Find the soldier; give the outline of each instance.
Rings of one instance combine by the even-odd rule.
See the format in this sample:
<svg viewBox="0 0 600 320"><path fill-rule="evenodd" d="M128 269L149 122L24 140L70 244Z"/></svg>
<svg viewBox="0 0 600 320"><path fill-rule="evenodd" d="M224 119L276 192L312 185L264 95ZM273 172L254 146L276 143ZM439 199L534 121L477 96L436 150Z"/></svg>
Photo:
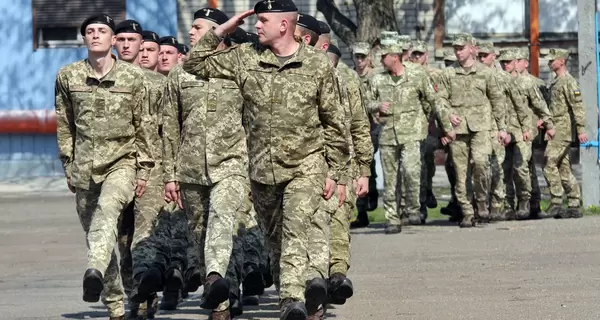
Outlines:
<svg viewBox="0 0 600 320"><path fill-rule="evenodd" d="M119 283L121 279L108 279L109 276L120 277L115 250L118 218L124 208L133 200L134 196L141 197L144 193L151 169L155 166L148 147L150 142L149 127L143 123L147 121L143 108L146 98L146 91L143 84L144 74L139 68L128 63L116 60L110 51L116 40L114 19L104 14L88 17L81 26L80 31L88 50L88 58L63 67L59 70L56 81L56 90L57 138L60 158L63 164L69 189L76 194L76 205L79 218L86 235L88 250L88 267L83 278L83 301L96 303L104 289L110 293L123 288L105 288L105 284ZM110 319L124 319L123 297L105 297L102 302L109 307Z"/></svg>
<svg viewBox="0 0 600 320"><path fill-rule="evenodd" d="M175 67L178 63L181 55L179 52L179 44L176 38L172 36L167 36L159 39L160 48L159 55L159 59L158 72L166 76L167 76L171 69Z"/></svg>
<svg viewBox="0 0 600 320"><path fill-rule="evenodd" d="M257 3L254 8L233 17L226 23L212 30L195 45L183 66L186 71L202 77L220 77L236 81L245 99L244 105L249 128L248 141L252 195L256 211L264 221L272 248L281 247L281 284L280 291L281 319L302 319L309 317L313 319L327 298L327 281L320 275L309 272L307 254L308 236L312 231L311 219L318 209L323 196L328 200L335 192L337 183L344 186L347 182L346 169L349 158L349 151L345 135L344 110L340 103L340 95L334 73L326 55L294 39L298 10L291 0L266 0ZM257 28L260 45L244 44L225 51L215 51L222 35L232 32L247 16L257 13Z"/></svg>
<svg viewBox="0 0 600 320"><path fill-rule="evenodd" d="M408 61L410 62L411 58L410 60L412 49L411 40L410 36L404 35L400 35L396 32L396 38L397 40L400 44L402 48L402 61Z"/></svg>
<svg viewBox="0 0 600 320"><path fill-rule="evenodd" d="M369 220L367 212L375 210L378 204L379 194L377 189L376 172L376 163L374 158L371 162L369 185L369 191L367 197L359 197L356 202L357 215L356 220L351 222L350 228L360 228L369 226ZM369 45L364 42L357 42L352 47L352 52L356 71L361 81L363 92L366 92L367 83L377 72L371 65L369 61L373 58L369 50ZM370 123L371 138L374 149L374 153L378 151L378 146L380 127L377 122L378 112L372 114L368 114L368 118ZM365 105L369 102L365 101Z"/></svg>
<svg viewBox="0 0 600 320"><path fill-rule="evenodd" d="M454 50L444 50L443 55L444 66L447 68L451 66L457 62L457 60L456 56L453 51Z"/></svg>
<svg viewBox="0 0 600 320"><path fill-rule="evenodd" d="M475 43L473 38L470 34L462 33L457 35L453 42L458 64L444 70L441 79L438 92L443 101L451 105L450 118L457 135L456 139L450 146L454 168L456 173L456 186L455 192L464 216L460 224L461 227L474 227L474 210L467 196L467 171L471 157L473 161L473 187L479 215L483 220L489 217L487 206L488 199L489 167L489 159L491 152L490 131L494 128L492 122L496 123L498 130L498 139L506 143L511 138L507 135L504 117L504 95L502 89L492 71L474 59ZM493 114L494 120L490 119Z"/></svg>
<svg viewBox="0 0 600 320"><path fill-rule="evenodd" d="M411 224L421 224L419 197L421 161L420 143L426 136L424 124L430 112L435 113L439 111L448 140L452 140L453 131L447 113L447 106L437 99L434 88L424 68L406 67L407 63L401 60L402 45L395 39L393 34L382 32L381 36L382 52L382 63L389 72L374 76L369 83L369 111L379 111L381 115L382 131L380 139L382 165L384 174L384 208L388 224L385 230L386 234L393 234L401 232L401 213L397 207L397 177L401 174L402 182L402 192L406 197L405 213Z"/></svg>
<svg viewBox="0 0 600 320"><path fill-rule="evenodd" d="M536 128L536 121L533 120L534 110L536 114L541 114L546 125L549 129L546 136L549 140L554 135L554 131L548 108L540 92L533 79L519 74L518 60L521 56L521 50L517 48L507 48L501 50L501 64L504 70L511 73L515 80L511 84L515 86L522 96L526 117L520 120L524 122L520 127L516 126L515 115L513 114L509 124L509 130L515 139L506 148L505 171L505 178L506 184L512 186L514 182L518 200L518 210L513 214L516 218L521 220L530 218L531 212L529 205L532 191L531 182L531 176L529 170L529 164L532 154L532 139L537 135ZM507 206L514 205L507 201ZM509 210L514 210L514 207L509 207Z"/></svg>
<svg viewBox="0 0 600 320"><path fill-rule="evenodd" d="M432 189L433 178L435 174L436 167L435 162L435 152L439 145L439 140L441 136L441 131L436 124L441 122L432 114L430 114L427 128L428 132L427 138L422 144L423 161L421 169L421 182L420 197L421 207L420 209L422 218L427 216L427 208L437 208L437 201ZM412 47L411 58L411 62L421 65L425 67L435 87L437 85L442 70L431 67L428 63L428 57L427 42L423 41L415 41Z"/></svg>
<svg viewBox="0 0 600 320"><path fill-rule="evenodd" d="M571 76L567 69L567 62L569 55L569 51L565 49L552 48L546 58L549 60L549 66L556 76L551 83L550 90L551 99L549 107L556 130L555 136L547 145L544 156L545 162L543 171L551 194L551 202L547 213L557 218L581 218L583 214L580 208L581 202L579 185L571 170L571 164L569 158L569 151L572 138L572 126L574 124L578 142L584 144L587 140L587 135L585 129L585 110L577 81ZM564 192L568 200L568 206L566 211L562 206Z"/></svg>
<svg viewBox="0 0 600 320"><path fill-rule="evenodd" d="M181 64L187 57L188 52L189 54L189 47L185 44L180 43L178 46L178 54L179 52L178 63Z"/></svg>
<svg viewBox="0 0 600 320"><path fill-rule="evenodd" d="M124 229L130 231L119 237L119 251L121 255L121 275L126 293L130 300L130 318L145 317L154 313L158 300L155 292L143 297L136 297L137 292L133 291L139 282L139 278L143 272L156 263L162 263L154 260L156 256L166 259L168 252L160 243L160 239L152 235L155 231L153 226L157 226L157 218L165 203L163 195L162 176L162 142L159 134L160 128L162 97L164 91L165 77L159 73L142 68L146 77L144 83L147 90L148 103L144 107L149 119L144 124L151 128L149 132L151 141L150 150L152 158L155 162L155 166L151 171L144 197L135 199L133 209L123 211L120 229ZM117 25L115 30L116 38L115 48L119 59L130 63L140 67L140 48L142 43L143 33L141 25L136 20L125 20ZM149 303L137 303L136 301L146 302L148 299ZM161 221L161 228L165 221ZM149 305L152 309L148 310Z"/></svg>
<svg viewBox="0 0 600 320"><path fill-rule="evenodd" d="M141 45L140 54L140 67L153 71L158 71L158 60L160 48L159 41L159 35L154 32L145 29L142 33L143 41Z"/></svg>
<svg viewBox="0 0 600 320"><path fill-rule="evenodd" d="M516 69L519 74L529 79L533 84L535 88L532 90L539 91L544 101L540 101L535 103L538 95L537 91L531 98L529 104L535 115L536 122L533 126L532 141L537 135L537 129L546 129L547 134L545 138L550 139L554 136L555 131L550 112L547 105L550 100L549 92L544 81L528 73L529 61L529 48L522 48L519 52L518 59L516 65ZM539 184L535 162L532 155L529 162L529 170L531 179L531 193L530 204L531 218L539 218L548 217L541 210L540 206L541 198L541 192ZM514 186L512 183L507 183L507 198L509 201L515 197ZM533 155L533 149L531 154Z"/></svg>
<svg viewBox="0 0 600 320"><path fill-rule="evenodd" d="M164 142L166 155L169 159L169 169L165 179L165 192L172 200L180 197L196 242L195 248L203 251L205 271L206 276L201 307L213 310L212 319L229 319L230 282L225 278L232 252L236 219L239 208L243 206L249 194L246 145L246 138L242 122L242 112L243 98L235 82L228 80L190 75L178 67L170 72L167 90L169 94L169 103L164 112L165 136ZM210 30L227 21L228 16L218 9L204 8L195 12L193 25L190 31L190 37L195 44Z"/></svg>

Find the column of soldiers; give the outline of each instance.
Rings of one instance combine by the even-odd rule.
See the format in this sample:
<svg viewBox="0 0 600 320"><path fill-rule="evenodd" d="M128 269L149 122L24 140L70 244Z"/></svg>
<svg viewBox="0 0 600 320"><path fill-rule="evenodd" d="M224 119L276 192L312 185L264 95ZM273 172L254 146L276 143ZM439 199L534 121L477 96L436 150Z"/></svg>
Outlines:
<svg viewBox="0 0 600 320"><path fill-rule="evenodd" d="M446 152L446 170L451 187L452 200L441 211L462 227L471 227L480 222L551 217L560 218L581 218L579 187L571 171L568 152L572 139L571 131L576 132L578 143L587 141L584 124L585 113L577 83L566 69L569 52L563 49L551 49L547 57L551 70L557 75L548 89L543 81L527 73L529 55L526 49L502 48L496 56L496 49L491 42L477 41L469 34L458 34L452 44L454 50L444 52L444 69L437 69L428 65L427 43L420 41L409 42L408 38L391 31L384 31L371 48L365 43L357 43L352 47L358 74L368 75L369 65L365 60L379 61L384 71L369 75L363 83L367 98L366 107L378 128L372 131L373 143L380 152L384 183L383 205L388 224L385 233L399 233L402 225L424 223L427 216L427 208L434 208L438 205L431 187L435 170L434 151L443 145ZM532 153L532 142L539 134L547 143L543 172L550 190L551 204L546 213L540 209L541 194ZM368 216L360 213L352 225L357 227L368 226ZM563 206L564 192L568 200L567 207ZM497 60L502 68L496 68ZM420 80L424 87L416 85Z"/></svg>
<svg viewBox="0 0 600 320"><path fill-rule="evenodd" d="M203 286L200 307L211 310L211 319L230 319L243 313L242 304L258 304L258 297L274 283L280 297L281 319L323 319L327 303L342 304L353 295L353 283L345 276L350 266L350 217L357 198L369 192L373 153L368 116L363 106L365 95L359 75L340 62L341 51L331 43L330 30L326 23L300 13L291 0L259 1L253 9L230 18L222 12L208 7L196 11L189 35L193 48L191 52L171 35L162 37L130 19L117 24L105 13L86 18L80 30L88 50L87 58L59 69L56 82L57 141L69 188L76 196L76 209L87 238L88 264L83 279L83 301L105 303L112 319L152 319L159 306L157 292L162 292L161 310L173 310L192 292ZM258 15L257 34L246 33L237 25L252 13ZM129 305L130 313L125 316L125 298Z"/></svg>

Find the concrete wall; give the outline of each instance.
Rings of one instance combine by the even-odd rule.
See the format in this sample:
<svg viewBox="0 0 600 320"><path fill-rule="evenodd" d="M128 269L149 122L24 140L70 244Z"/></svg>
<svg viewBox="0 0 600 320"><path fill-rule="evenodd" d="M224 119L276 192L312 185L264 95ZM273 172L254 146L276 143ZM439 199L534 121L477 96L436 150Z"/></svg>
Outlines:
<svg viewBox="0 0 600 320"><path fill-rule="evenodd" d="M54 83L57 71L64 65L83 59L86 55L86 48L55 48L51 49L41 48L33 51L32 12L31 1L0 1L0 12L3 12L3 22L0 26L0 33L3 39L2 59L0 61L0 100L0 110L21 110L54 109ZM0 180L41 176L62 175L62 168L57 158L56 135L23 135L7 134L0 137ZM128 0L126 4L127 18L137 19L144 28L150 29L160 34L176 34L177 27L176 0Z"/></svg>

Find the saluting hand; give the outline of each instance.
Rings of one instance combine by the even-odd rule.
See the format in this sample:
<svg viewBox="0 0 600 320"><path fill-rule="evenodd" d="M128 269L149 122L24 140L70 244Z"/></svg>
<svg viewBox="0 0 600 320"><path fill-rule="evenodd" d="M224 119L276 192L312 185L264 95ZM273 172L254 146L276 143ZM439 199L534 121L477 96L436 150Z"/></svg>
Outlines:
<svg viewBox="0 0 600 320"><path fill-rule="evenodd" d="M216 35L221 37L229 34L235 31L238 26L244 24L244 19L254 14L254 10L252 9L236 15L232 17L226 22L218 26L214 31Z"/></svg>

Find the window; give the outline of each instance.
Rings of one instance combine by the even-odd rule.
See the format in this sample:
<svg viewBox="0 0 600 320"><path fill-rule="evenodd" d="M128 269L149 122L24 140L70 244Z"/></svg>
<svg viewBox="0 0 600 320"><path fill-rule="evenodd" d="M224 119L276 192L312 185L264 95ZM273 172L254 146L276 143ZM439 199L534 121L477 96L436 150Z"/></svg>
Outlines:
<svg viewBox="0 0 600 320"><path fill-rule="evenodd" d="M40 48L79 47L83 46L83 42L79 30L82 22L89 16L99 13L106 13L118 21L124 20L126 11L125 4L125 0L32 0L33 18L33 42L34 50Z"/></svg>

